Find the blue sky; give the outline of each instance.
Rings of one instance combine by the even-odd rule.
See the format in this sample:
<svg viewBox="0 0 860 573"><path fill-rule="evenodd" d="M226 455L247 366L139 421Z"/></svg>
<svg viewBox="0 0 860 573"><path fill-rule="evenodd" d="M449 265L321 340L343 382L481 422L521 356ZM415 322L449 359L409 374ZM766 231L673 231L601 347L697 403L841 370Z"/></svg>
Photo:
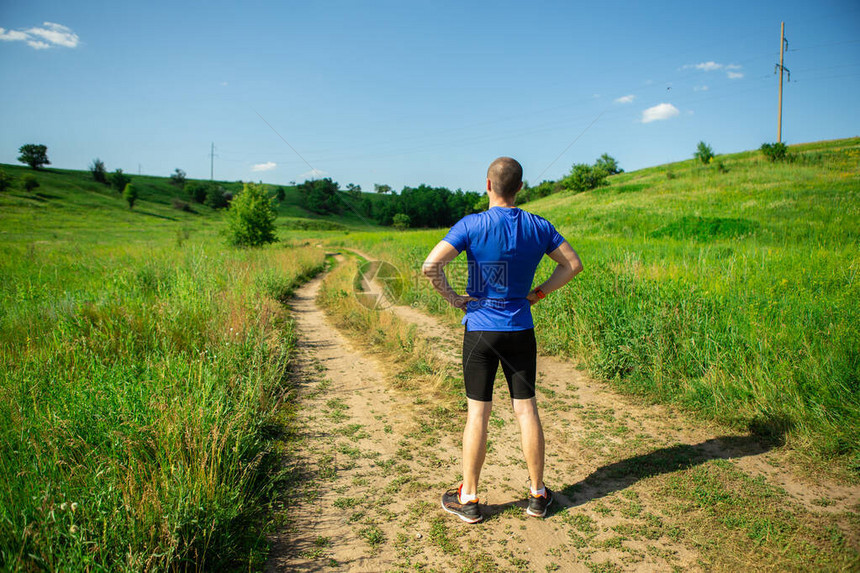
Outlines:
<svg viewBox="0 0 860 573"><path fill-rule="evenodd" d="M860 4L856 0L705 2L333 2L122 2L30 0L0 3L0 163L15 163L20 144L45 143L55 167L85 169L95 156L110 168L166 176L179 166L193 178L209 178L209 143L216 142L215 179L289 183L317 174L372 190L374 182L399 188L420 183L482 191L486 166L498 155L518 157L530 182L562 177L576 161L590 163L607 151L627 170L690 158L698 141L707 140L718 154L746 150L776 139L779 23L785 20L791 82L785 84L783 140L793 143L860 135ZM301 155L301 159L264 121L261 116Z"/></svg>

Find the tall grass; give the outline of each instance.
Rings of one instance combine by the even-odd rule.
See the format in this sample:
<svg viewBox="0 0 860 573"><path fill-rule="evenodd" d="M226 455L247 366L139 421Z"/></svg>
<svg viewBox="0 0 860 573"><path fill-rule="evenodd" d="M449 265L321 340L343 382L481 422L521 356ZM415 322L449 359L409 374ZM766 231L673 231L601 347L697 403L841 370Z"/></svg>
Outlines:
<svg viewBox="0 0 860 573"><path fill-rule="evenodd" d="M796 449L829 459L835 457L860 473L860 299L860 139L791 148L798 156L793 164L770 164L755 152L719 157L727 172L689 162L614 176L609 187L577 195L555 195L526 205L527 209L550 219L580 253L586 270L562 291L554 293L534 308L539 343L544 351L580 360L590 371L626 390L686 406L711 418L784 438ZM419 267L432 246L444 236L445 230L404 233L353 233L341 244L356 246L401 268L406 277L404 301L458 319L420 277ZM539 269L536 283L548 276L551 266L547 260ZM453 280L464 286L462 265Z"/></svg>
<svg viewBox="0 0 860 573"><path fill-rule="evenodd" d="M323 266L320 249L275 247L254 251L225 250L215 243L188 241L182 246L56 246L45 244L5 245L0 267L0 503L0 564L12 569L140 571L174 569L216 570L258 562L266 552L261 520L269 492L268 477L275 471L271 431L277 406L290 392L285 377L294 341L291 319L280 301L298 284Z"/></svg>

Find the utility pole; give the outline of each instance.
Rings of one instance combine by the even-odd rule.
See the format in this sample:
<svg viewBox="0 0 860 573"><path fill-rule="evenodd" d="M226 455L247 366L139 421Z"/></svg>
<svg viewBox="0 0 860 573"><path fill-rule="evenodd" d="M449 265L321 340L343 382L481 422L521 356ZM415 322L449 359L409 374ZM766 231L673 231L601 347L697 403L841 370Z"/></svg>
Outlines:
<svg viewBox="0 0 860 573"><path fill-rule="evenodd" d="M787 42L785 39L785 26L784 21L781 24L780 56L780 60L775 72L779 73L779 101L778 105L779 109L778 114L778 138L777 142L781 144L782 130L782 116L783 84L783 71L788 72L788 81L790 81L790 71L784 67L784 53Z"/></svg>
<svg viewBox="0 0 860 573"><path fill-rule="evenodd" d="M210 159L210 181L214 180L214 140L211 144ZM780 97L781 99L781 94Z"/></svg>

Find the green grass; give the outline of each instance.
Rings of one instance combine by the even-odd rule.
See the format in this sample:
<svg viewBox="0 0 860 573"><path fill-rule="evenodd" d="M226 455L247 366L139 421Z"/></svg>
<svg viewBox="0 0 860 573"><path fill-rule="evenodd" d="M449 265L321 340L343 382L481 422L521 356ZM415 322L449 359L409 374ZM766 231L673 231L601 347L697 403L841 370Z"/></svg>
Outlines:
<svg viewBox="0 0 860 573"><path fill-rule="evenodd" d="M0 164L0 169L15 178L12 189L0 193L0 242L40 241L101 242L105 231L118 240L136 241L152 237L163 237L167 233L181 242L183 233L191 232L195 235L216 236L224 226L222 213L192 201L182 189L170 183L169 178L129 174L140 196L133 209L129 209L121 194L109 186L95 182L88 171L57 169L32 170L24 166ZM346 206L340 214L323 216L302 208L300 194L294 186L285 186L285 200L276 203L278 236L284 239L305 239L322 235L375 228L372 222ZM22 190L21 179L26 174L33 174L41 186L30 192ZM242 189L241 182L215 182L234 194ZM172 207L175 199L188 202L193 212L186 212ZM372 193L365 193L362 198L373 203L383 198ZM273 196L278 185L264 184L264 188ZM350 205L358 201L345 194L341 194Z"/></svg>
<svg viewBox="0 0 860 573"><path fill-rule="evenodd" d="M858 520L857 514L845 514L836 521L808 512L788 501L783 491L767 484L763 478L750 478L726 460L712 460L705 464L673 474L661 485L659 493L674 509L672 521L694 539L706 569L729 570L748 569L750 556L755 555L757 566L764 569L789 570L800 564L809 569L821 571L852 570L860 563L860 557L855 548L848 545L843 531L856 531Z"/></svg>
<svg viewBox="0 0 860 573"><path fill-rule="evenodd" d="M166 183L139 183L143 201L131 212L113 192L73 172L38 172L40 196L27 196L15 190L0 195L0 442L0 562L10 569L89 570L181 569L190 566L214 569L259 567L267 552L263 532L270 517L266 509L279 485L293 477L282 471L274 440L290 421L291 390L286 377L294 342L292 321L282 302L299 283L324 266L321 249L277 247L242 251L225 248L217 233L221 216L201 207L197 215L171 209Z"/></svg>
<svg viewBox="0 0 860 573"><path fill-rule="evenodd" d="M726 172L689 161L613 176L608 187L577 195L557 194L524 206L554 223L581 255L586 269L571 285L545 299L534 309L539 343L544 351L577 359L593 373L624 390L684 406L707 417L784 440L797 451L822 459L838 459L841 465L860 473L860 323L860 196L860 138L791 147L793 163L769 163L757 151L719 157ZM332 239L335 244L354 246L399 266L403 274L403 302L458 318L419 276L420 263L446 230L435 231L352 233L348 239ZM452 282L464 288L465 264L455 263L451 273ZM552 268L546 259L539 269L536 283L544 279Z"/></svg>

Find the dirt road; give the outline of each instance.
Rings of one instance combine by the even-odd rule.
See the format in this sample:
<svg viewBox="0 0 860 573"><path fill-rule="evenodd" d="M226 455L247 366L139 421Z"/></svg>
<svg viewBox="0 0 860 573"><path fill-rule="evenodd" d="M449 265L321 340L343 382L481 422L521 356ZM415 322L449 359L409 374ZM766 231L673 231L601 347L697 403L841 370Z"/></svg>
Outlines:
<svg viewBox="0 0 860 573"><path fill-rule="evenodd" d="M460 481L459 452L463 418L441 420L420 393L398 390L391 365L365 341L352 339L337 330L315 301L322 277L299 289L292 306L300 339L294 375L301 381L300 420L302 438L296 456L311 479L289 512L290 525L276 537L268 571L479 571L656 571L718 569L749 564L749 556L740 555L749 535L743 523L720 540L737 545L740 553L715 560L707 528L709 513L726 500L709 501L709 494L734 488L746 490L803 522L857 509L860 497L856 488L805 482L780 468L782 455L753 437L693 423L665 406L643 404L595 382L566 362L540 356L538 363L539 404L548 442L547 482L559 495L547 519L528 518L524 513L527 475L505 384L497 382L488 456L479 491L486 521L478 525L466 525L439 508L440 493ZM460 330L409 307L396 306L386 310L415 325L418 336L428 339L455 371L459 361ZM749 507L731 508L728 515L748 515ZM750 504L739 492L741 506ZM770 562L780 564L778 554Z"/></svg>

